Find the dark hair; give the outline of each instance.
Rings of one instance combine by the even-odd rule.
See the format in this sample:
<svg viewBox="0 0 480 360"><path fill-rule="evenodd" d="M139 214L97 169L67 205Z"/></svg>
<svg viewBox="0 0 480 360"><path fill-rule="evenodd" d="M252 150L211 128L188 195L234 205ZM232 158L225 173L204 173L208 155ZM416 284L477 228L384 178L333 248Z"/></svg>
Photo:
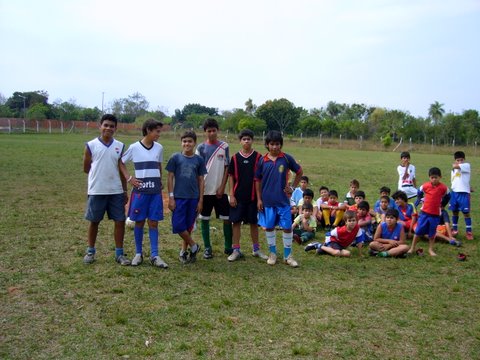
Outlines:
<svg viewBox="0 0 480 360"><path fill-rule="evenodd" d="M217 120L213 118L207 118L204 123L203 126L203 130L206 131L208 127L209 128L216 128L218 131L219 127Z"/></svg>
<svg viewBox="0 0 480 360"><path fill-rule="evenodd" d="M338 192L335 190L330 190L329 192L329 196L334 196L338 198Z"/></svg>
<svg viewBox="0 0 480 360"><path fill-rule="evenodd" d="M303 175L302 177L301 175L300 181L304 180L304 182L305 180L308 184L309 180L308 176Z"/></svg>
<svg viewBox="0 0 480 360"><path fill-rule="evenodd" d="M386 195L384 195L380 197L380 200L387 200L385 201L390 202L390 197Z"/></svg>
<svg viewBox="0 0 480 360"><path fill-rule="evenodd" d="M366 201L361 201L358 205L358 209L363 209L368 211L370 210L370 206L368 202Z"/></svg>
<svg viewBox="0 0 480 360"><path fill-rule="evenodd" d="M396 218L397 220L399 217L399 211L396 209L391 209L391 208L387 210L385 214L385 217L390 216L392 216Z"/></svg>
<svg viewBox="0 0 480 360"><path fill-rule="evenodd" d="M407 151L405 151L400 154L400 158L401 158L405 157L410 159L410 153Z"/></svg>
<svg viewBox="0 0 480 360"><path fill-rule="evenodd" d="M437 167L433 167L429 169L428 175L429 177L432 176L437 176L441 177L441 170Z"/></svg>
<svg viewBox="0 0 480 360"><path fill-rule="evenodd" d="M362 197L364 200L366 197L365 192L360 190L359 190L355 193L354 197Z"/></svg>
<svg viewBox="0 0 480 360"><path fill-rule="evenodd" d="M148 131L152 131L158 128L159 127L163 127L163 123L160 122L152 118L145 121L142 126L142 132L143 136L146 136L148 133Z"/></svg>
<svg viewBox="0 0 480 360"><path fill-rule="evenodd" d="M182 140L186 138L192 138L196 144L197 138L197 136L195 132L190 130L187 130L182 134L181 139Z"/></svg>
<svg viewBox="0 0 480 360"><path fill-rule="evenodd" d="M350 186L353 185L355 185L357 187L361 186L360 185L358 180L354 179L352 181L351 179Z"/></svg>
<svg viewBox="0 0 480 360"><path fill-rule="evenodd" d="M280 132L276 130L271 130L266 134L265 139L265 146L268 150L268 144L272 142L279 142L282 147L283 145L283 138L281 132Z"/></svg>
<svg viewBox="0 0 480 360"><path fill-rule="evenodd" d="M313 212L313 204L311 203L306 203L302 205L302 210L312 210Z"/></svg>
<svg viewBox="0 0 480 360"><path fill-rule="evenodd" d="M325 186L321 186L319 189L319 192L323 191L321 190L325 190L329 191L329 188Z"/></svg>
<svg viewBox="0 0 480 360"><path fill-rule="evenodd" d="M314 192L310 189L305 189L305 191L303 193L303 197L308 196L312 197L313 198L314 196Z"/></svg>
<svg viewBox="0 0 480 360"><path fill-rule="evenodd" d="M254 134L252 130L248 129L244 129L239 133L238 138L240 140L244 137L250 137L253 141L254 137Z"/></svg>
<svg viewBox="0 0 480 360"><path fill-rule="evenodd" d="M379 189L379 191L380 193L385 192L389 194L391 193L391 189L389 187L383 186Z"/></svg>
<svg viewBox="0 0 480 360"><path fill-rule="evenodd" d="M462 151L458 151L454 153L454 159L462 158L465 159L465 153Z"/></svg>
<svg viewBox="0 0 480 360"><path fill-rule="evenodd" d="M398 190L392 196L393 199L395 200L400 199L406 202L408 202L408 198L406 193L404 191Z"/></svg>
<svg viewBox="0 0 480 360"><path fill-rule="evenodd" d="M354 211L349 210L345 211L345 212L343 216L343 220L345 221L349 219L354 218L356 219L356 213Z"/></svg>
<svg viewBox="0 0 480 360"><path fill-rule="evenodd" d="M111 114L105 114L101 117L100 122L101 125L105 120L111 121L115 123L115 126L117 126L118 121L115 115Z"/></svg>

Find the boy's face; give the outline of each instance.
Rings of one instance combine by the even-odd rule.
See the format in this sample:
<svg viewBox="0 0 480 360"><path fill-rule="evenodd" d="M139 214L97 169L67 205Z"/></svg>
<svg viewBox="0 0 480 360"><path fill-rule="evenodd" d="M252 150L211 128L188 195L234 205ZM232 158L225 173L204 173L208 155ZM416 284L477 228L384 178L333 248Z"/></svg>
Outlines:
<svg viewBox="0 0 480 360"><path fill-rule="evenodd" d="M380 192L380 196L389 196L391 195L387 192L385 191L381 191L383 192Z"/></svg>
<svg viewBox="0 0 480 360"><path fill-rule="evenodd" d="M193 138L187 137L182 139L182 148L183 152L189 154L193 153L193 150L195 146L195 140L194 142Z"/></svg>
<svg viewBox="0 0 480 360"><path fill-rule="evenodd" d="M405 204L405 201L403 199L399 198L395 199L395 202L397 206L402 206L402 208Z"/></svg>
<svg viewBox="0 0 480 360"><path fill-rule="evenodd" d="M456 158L455 161L457 164L461 164L465 162L465 159L463 158Z"/></svg>
<svg viewBox="0 0 480 360"><path fill-rule="evenodd" d="M332 203L336 203L338 199L337 197L333 195L329 195L329 201Z"/></svg>
<svg viewBox="0 0 480 360"><path fill-rule="evenodd" d="M327 199L329 198L328 191L325 189L324 189L320 191L320 195L322 199Z"/></svg>
<svg viewBox="0 0 480 360"><path fill-rule="evenodd" d="M348 218L347 220L346 218L346 222L345 220L347 230L352 231L355 226L357 222L357 219L355 218Z"/></svg>
<svg viewBox="0 0 480 360"><path fill-rule="evenodd" d="M303 199L304 203L308 203L311 204L313 200L313 198L312 197L307 195L308 196L303 196Z"/></svg>
<svg viewBox="0 0 480 360"><path fill-rule="evenodd" d="M438 185L440 182L441 177L437 175L433 175L429 176L430 181L432 185Z"/></svg>
<svg viewBox="0 0 480 360"><path fill-rule="evenodd" d="M291 209L291 214L297 214L298 212L298 208L296 206L292 206Z"/></svg>
<svg viewBox="0 0 480 360"><path fill-rule="evenodd" d="M218 136L218 129L214 127L210 127L205 130L205 131L207 138L209 142L214 142L217 140Z"/></svg>
<svg viewBox="0 0 480 360"><path fill-rule="evenodd" d="M351 184L350 187L350 191L351 195L353 195L357 192L358 188L358 186L354 184Z"/></svg>
<svg viewBox="0 0 480 360"><path fill-rule="evenodd" d="M161 131L161 127L158 127L152 130L147 130L147 138L148 138L153 141L157 141L159 139Z"/></svg>
<svg viewBox="0 0 480 360"><path fill-rule="evenodd" d="M357 211L357 215L360 217L362 217L362 218L366 216L368 212L367 210L363 208L359 208Z"/></svg>
<svg viewBox="0 0 480 360"><path fill-rule="evenodd" d="M299 184L301 189L304 190L307 188L308 184L309 183L305 180L301 180Z"/></svg>
<svg viewBox="0 0 480 360"><path fill-rule="evenodd" d="M389 202L385 199L381 199L380 202L380 208L384 210L386 210L388 208Z"/></svg>
<svg viewBox="0 0 480 360"><path fill-rule="evenodd" d="M267 147L269 152L272 156L277 156L280 154L282 146L281 146L280 142L272 142L274 141L267 143Z"/></svg>
<svg viewBox="0 0 480 360"><path fill-rule="evenodd" d="M354 200L357 205L361 202L365 200L364 199L362 196L355 196Z"/></svg>
<svg viewBox="0 0 480 360"><path fill-rule="evenodd" d="M250 150L252 147L253 140L251 137L247 136L243 136L240 140L240 144L241 144L243 150Z"/></svg>
<svg viewBox="0 0 480 360"><path fill-rule="evenodd" d="M387 216L386 216L385 220L387 224L388 227L392 227L396 224L397 220L394 216L389 215Z"/></svg>
<svg viewBox="0 0 480 360"><path fill-rule="evenodd" d="M102 138L108 139L112 138L116 130L116 125L114 121L108 120L104 120L101 124L99 128L100 129L100 133Z"/></svg>
<svg viewBox="0 0 480 360"><path fill-rule="evenodd" d="M408 157L402 157L401 160L401 165L404 166L408 164L409 164L410 160L410 158Z"/></svg>
<svg viewBox="0 0 480 360"><path fill-rule="evenodd" d="M304 218L309 219L311 217L312 213L313 213L311 209L303 209L303 212Z"/></svg>

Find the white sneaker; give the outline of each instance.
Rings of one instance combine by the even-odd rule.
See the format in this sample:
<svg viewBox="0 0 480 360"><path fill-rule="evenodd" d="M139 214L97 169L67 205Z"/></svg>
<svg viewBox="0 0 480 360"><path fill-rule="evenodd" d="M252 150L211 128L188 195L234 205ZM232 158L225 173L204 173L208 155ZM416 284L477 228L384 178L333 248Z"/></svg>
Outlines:
<svg viewBox="0 0 480 360"><path fill-rule="evenodd" d="M151 264L156 267L163 268L168 268L168 265L159 257L161 256L156 256L150 259L151 263Z"/></svg>
<svg viewBox="0 0 480 360"><path fill-rule="evenodd" d="M277 255L275 253L271 252L270 253L268 257L267 264L270 265L275 265L277 260Z"/></svg>
<svg viewBox="0 0 480 360"><path fill-rule="evenodd" d="M295 268L299 266L297 262L293 259L293 258L291 254L285 259L284 260L285 264L286 264L290 266Z"/></svg>
<svg viewBox="0 0 480 360"><path fill-rule="evenodd" d="M267 260L268 258L268 256L264 254L259 250L255 251L253 251L252 254L254 257L258 257L263 260Z"/></svg>
<svg viewBox="0 0 480 360"><path fill-rule="evenodd" d="M227 257L228 261L232 262L238 260L243 257L243 254L238 250L234 250L230 256Z"/></svg>
<svg viewBox="0 0 480 360"><path fill-rule="evenodd" d="M137 266L143 263L143 255L141 254L136 254L132 260L131 262L131 266Z"/></svg>

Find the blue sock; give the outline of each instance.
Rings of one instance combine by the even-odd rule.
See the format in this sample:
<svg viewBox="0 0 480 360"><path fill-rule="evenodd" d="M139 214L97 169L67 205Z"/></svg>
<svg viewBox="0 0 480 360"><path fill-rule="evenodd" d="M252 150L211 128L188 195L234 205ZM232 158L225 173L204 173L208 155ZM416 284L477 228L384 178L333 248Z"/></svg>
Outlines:
<svg viewBox="0 0 480 360"><path fill-rule="evenodd" d="M151 251L151 255L150 255L152 258L158 256L158 239L159 235L158 228L149 228L149 234Z"/></svg>
<svg viewBox="0 0 480 360"><path fill-rule="evenodd" d="M123 248L115 248L115 258L117 258L122 255L124 254L124 252Z"/></svg>
<svg viewBox="0 0 480 360"><path fill-rule="evenodd" d="M253 251L255 252L261 249L260 248L260 247L258 243L256 243L252 245Z"/></svg>
<svg viewBox="0 0 480 360"><path fill-rule="evenodd" d="M282 235L283 242L284 248L284 258L286 259L291 253L292 240L293 238L293 233L287 233L283 232Z"/></svg>
<svg viewBox="0 0 480 360"><path fill-rule="evenodd" d="M459 216L452 215L452 228L453 230L457 230Z"/></svg>
<svg viewBox="0 0 480 360"><path fill-rule="evenodd" d="M95 247L87 247L87 253L90 253L95 254L96 252L96 251Z"/></svg>
<svg viewBox="0 0 480 360"><path fill-rule="evenodd" d="M466 230L467 232L471 232L472 230L472 219L470 218L465 218Z"/></svg>
<svg viewBox="0 0 480 360"><path fill-rule="evenodd" d="M269 247L269 251L276 254L276 236L275 231L266 231L266 233L267 243Z"/></svg>
<svg viewBox="0 0 480 360"><path fill-rule="evenodd" d="M136 254L142 254L143 232L143 226L142 228L135 226L134 229L134 236L135 242Z"/></svg>

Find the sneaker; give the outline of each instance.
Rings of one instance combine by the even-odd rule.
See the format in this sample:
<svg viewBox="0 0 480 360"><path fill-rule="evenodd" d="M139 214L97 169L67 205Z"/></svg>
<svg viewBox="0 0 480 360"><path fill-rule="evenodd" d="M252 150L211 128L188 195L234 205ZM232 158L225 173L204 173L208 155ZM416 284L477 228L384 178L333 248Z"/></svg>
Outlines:
<svg viewBox="0 0 480 360"><path fill-rule="evenodd" d="M295 268L299 266L297 262L293 259L292 255L290 254L285 260L284 258L284 263L290 266Z"/></svg>
<svg viewBox="0 0 480 360"><path fill-rule="evenodd" d="M159 257L161 256L156 256L150 259L152 265L156 267L163 268L168 268L168 265Z"/></svg>
<svg viewBox="0 0 480 360"><path fill-rule="evenodd" d="M293 239L297 244L301 245L302 244L302 240L300 236L296 234L293 235Z"/></svg>
<svg viewBox="0 0 480 360"><path fill-rule="evenodd" d="M452 239L449 241L450 245L457 247L461 247L462 245L461 241L454 239Z"/></svg>
<svg viewBox="0 0 480 360"><path fill-rule="evenodd" d="M369 249L369 255L372 256L377 256L379 252L372 249Z"/></svg>
<svg viewBox="0 0 480 360"><path fill-rule="evenodd" d="M212 259L213 257L212 249L211 247L207 247L208 248L205 248L203 257L205 258L203 259Z"/></svg>
<svg viewBox="0 0 480 360"><path fill-rule="evenodd" d="M277 260L277 255L275 253L271 252L270 253L267 260L267 264L270 265L275 265Z"/></svg>
<svg viewBox="0 0 480 360"><path fill-rule="evenodd" d="M127 266L131 265L131 263L129 259L123 254L116 258L116 262L120 264L122 266Z"/></svg>
<svg viewBox="0 0 480 360"><path fill-rule="evenodd" d="M143 263L143 255L141 254L136 254L132 260L131 262L131 266L137 266Z"/></svg>
<svg viewBox="0 0 480 360"><path fill-rule="evenodd" d="M419 256L424 256L424 250L421 248L420 248L416 250L416 254Z"/></svg>
<svg viewBox="0 0 480 360"><path fill-rule="evenodd" d="M307 244L304 249L304 251L308 252L309 251L314 250L321 246L322 245L318 242L314 242Z"/></svg>
<svg viewBox="0 0 480 360"><path fill-rule="evenodd" d="M268 256L264 254L259 250L252 252L252 256L257 257L258 257L263 260L267 260L268 258Z"/></svg>
<svg viewBox="0 0 480 360"><path fill-rule="evenodd" d="M457 260L460 261L466 261L467 257L467 255L463 253L459 253L457 257Z"/></svg>
<svg viewBox="0 0 480 360"><path fill-rule="evenodd" d="M188 259L188 260L190 263L194 263L196 261L196 257L199 252L201 248L202 247L198 244L196 244L196 249L194 252L191 247L190 252Z"/></svg>
<svg viewBox="0 0 480 360"><path fill-rule="evenodd" d="M86 264L90 264L94 262L95 260L95 253L89 253L91 252L87 253L84 257L83 262Z"/></svg>
<svg viewBox="0 0 480 360"><path fill-rule="evenodd" d="M452 229L452 236L455 237L458 235L458 230L456 230Z"/></svg>
<svg viewBox="0 0 480 360"><path fill-rule="evenodd" d="M181 251L179 255L179 259L182 264L187 264L189 261L189 255L188 251Z"/></svg>
<svg viewBox="0 0 480 360"><path fill-rule="evenodd" d="M234 250L230 256L228 256L227 260L231 262L241 259L239 258L243 258L243 254L238 250Z"/></svg>
<svg viewBox="0 0 480 360"><path fill-rule="evenodd" d="M466 232L466 239L469 240L474 240L473 233L471 232Z"/></svg>

